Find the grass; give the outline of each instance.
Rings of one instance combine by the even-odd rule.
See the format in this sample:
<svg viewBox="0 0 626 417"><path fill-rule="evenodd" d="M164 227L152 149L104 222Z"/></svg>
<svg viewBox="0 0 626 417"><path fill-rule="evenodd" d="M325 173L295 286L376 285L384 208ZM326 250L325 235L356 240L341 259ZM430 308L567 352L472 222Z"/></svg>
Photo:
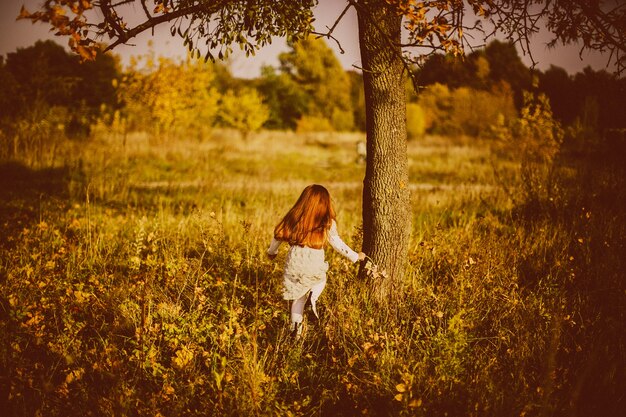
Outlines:
<svg viewBox="0 0 626 417"><path fill-rule="evenodd" d="M515 207L494 176L491 164L515 169L507 162L495 160L486 142L430 137L409 144L413 221L409 268L398 299L381 305L370 295L376 283L357 280L355 266L329 251L329 283L320 300L322 320L311 322L302 340L292 341L287 330L287 304L280 298L283 250L275 263L264 256L274 226L306 185L315 182L327 185L336 205L341 236L355 248L359 246L363 165L355 164L357 135L302 135L265 131L245 141L227 131L216 131L211 139L159 141L140 133L124 139L103 134L66 152L63 168L32 170L16 164L4 164L0 218L2 225L0 277L0 405L10 416L61 415L239 416L470 415L482 416L617 415L624 405L624 220L623 170L603 160L563 158L564 179L558 201Z"/></svg>

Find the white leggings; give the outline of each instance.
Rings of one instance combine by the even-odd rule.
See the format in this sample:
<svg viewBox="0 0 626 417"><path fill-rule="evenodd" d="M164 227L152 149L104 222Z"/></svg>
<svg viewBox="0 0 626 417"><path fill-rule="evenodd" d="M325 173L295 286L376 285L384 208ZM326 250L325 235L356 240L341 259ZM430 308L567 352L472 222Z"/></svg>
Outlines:
<svg viewBox="0 0 626 417"><path fill-rule="evenodd" d="M303 319L303 314L306 302L308 298L309 291L302 296L292 302L291 309L291 322L301 323ZM311 298L311 303L312 309L315 315L318 316L316 308L316 302L325 287L326 283L326 277L323 280L316 284L312 286L310 290Z"/></svg>

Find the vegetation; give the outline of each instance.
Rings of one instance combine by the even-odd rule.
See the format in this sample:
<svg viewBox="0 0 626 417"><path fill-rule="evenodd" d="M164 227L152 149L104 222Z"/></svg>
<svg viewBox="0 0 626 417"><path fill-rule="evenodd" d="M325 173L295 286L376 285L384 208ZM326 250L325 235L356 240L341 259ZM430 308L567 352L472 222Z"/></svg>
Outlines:
<svg viewBox="0 0 626 417"><path fill-rule="evenodd" d="M381 267L370 262L359 279L356 268L331 251L329 283L320 301L324 308L320 322L309 322L304 338L294 342L287 333L287 306L280 298L281 260L270 262L264 254L274 225L306 184L324 183L334 196L341 235L356 249L363 243L362 194L364 167L356 163L355 145L363 133L343 133L331 116L314 105L303 91L314 92L310 77L305 85L293 70L267 68L258 80L236 80L226 66L198 61L173 62L148 56L121 70L114 56L102 55L101 70L81 74L78 62L48 42L10 54L0 65L0 150L0 408L10 416L137 415L155 416L230 415L488 415L618 415L624 406L625 321L624 252L626 238L623 123L623 79L590 70L572 77L555 68L537 75L536 87L517 82L516 62L504 43L454 66L459 76L449 80L430 79L419 96L407 94L407 164L411 225L404 279L391 281ZM350 71L341 97L351 97L351 106L340 108L356 126L363 126L363 91L354 89L361 76ZM448 58L434 54L431 66L448 65ZM265 126L297 131L257 131L265 119ZM374 289L391 286L389 298Z"/></svg>
<svg viewBox="0 0 626 417"><path fill-rule="evenodd" d="M293 133L261 133L244 140L232 131L217 131L201 142L189 135L154 146L148 134L130 134L125 142L110 133L100 134L82 147L64 142L71 165L35 171L15 163L2 165L0 267L1 320L0 381L3 409L11 416L54 415L347 415L615 415L624 406L621 394L624 382L624 258L625 235L623 166L603 154L569 155L566 146L552 161L559 192L537 205L523 199L523 187L515 205L489 166L521 179L523 159L500 158L488 140L466 141L429 136L409 144L413 218L409 268L398 298L379 304L368 282L358 280L356 268L331 251L329 284L322 296L322 320L310 323L303 339L294 342L287 332L287 307L280 297L281 259L273 263L264 256L273 226L305 185L316 181L327 185L335 200L341 235L356 248L361 244L360 196L363 167L354 163L354 144L361 135L335 134L325 147ZM526 123L537 127L537 117L530 113ZM375 272L369 280L386 279Z"/></svg>

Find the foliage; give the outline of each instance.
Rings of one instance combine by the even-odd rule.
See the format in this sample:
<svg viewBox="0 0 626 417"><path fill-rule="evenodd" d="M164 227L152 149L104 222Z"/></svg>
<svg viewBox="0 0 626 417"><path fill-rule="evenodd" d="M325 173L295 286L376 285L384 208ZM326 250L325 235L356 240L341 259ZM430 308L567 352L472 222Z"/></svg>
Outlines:
<svg viewBox="0 0 626 417"><path fill-rule="evenodd" d="M366 121L365 100L363 86L363 78L361 73L348 69L347 74L350 79L351 93L351 100L353 112L354 128L359 131L366 131Z"/></svg>
<svg viewBox="0 0 626 417"><path fill-rule="evenodd" d="M425 112L426 128L431 133L447 135L466 135L475 137L487 136L490 132L489 125L499 119L508 120L515 118L516 113L511 92L505 84L500 90L489 92L462 87L451 90L446 85L438 84L433 84L419 95L418 103Z"/></svg>
<svg viewBox="0 0 626 417"><path fill-rule="evenodd" d="M157 62L152 56L146 56L143 68L137 68L138 61L134 62L130 69L126 72L118 88L120 100L124 105L123 114L131 130L143 129L146 124L154 129L154 133L169 135L184 131L194 131L199 138L212 127L217 113L219 96L218 92L212 85L214 75L211 64L192 58L178 64L167 58L159 58Z"/></svg>
<svg viewBox="0 0 626 417"><path fill-rule="evenodd" d="M503 92L510 89L517 109L523 106L523 92L533 89L545 94L549 98L555 118L565 125L569 125L584 117L585 103L592 99L597 101L599 113L598 125L602 130L625 127L626 114L623 95L625 80L610 74L603 70L597 71L587 68L581 72L570 76L564 69L552 66L544 72L535 69L531 70L524 65L512 42L505 43L494 40L483 49L474 51L462 59L456 58L451 55L436 54L429 57L417 71L418 84L427 90L434 84L439 83L453 89L468 87L476 90L490 92Z"/></svg>
<svg viewBox="0 0 626 417"><path fill-rule="evenodd" d="M298 120L296 128L296 132L301 133L328 132L334 131L332 123L327 119L323 117L311 116L304 116Z"/></svg>
<svg viewBox="0 0 626 417"><path fill-rule="evenodd" d="M530 90L532 83L532 71L523 64L514 44L510 42L506 43L499 42L494 40L487 45L484 51L484 55L489 65L489 75L492 85L498 85L504 83L509 84L514 93L517 107L521 108L525 103L523 99L523 92Z"/></svg>
<svg viewBox="0 0 626 417"><path fill-rule="evenodd" d="M231 90L227 91L220 99L218 115L221 124L225 126L234 128L241 132L246 138L250 132L258 131L268 119L269 115L269 111L263 102L256 90L247 88L239 90L236 94Z"/></svg>
<svg viewBox="0 0 626 417"><path fill-rule="evenodd" d="M477 50L462 59L449 55L436 54L428 58L422 67L418 71L417 77L421 85L430 85L436 83L441 83L453 88L468 87L479 90L490 91L504 84L509 85L514 93L517 107L521 108L523 91L530 90L532 72L522 61L516 49L515 45L511 42L504 43L493 39L484 49Z"/></svg>
<svg viewBox="0 0 626 417"><path fill-rule="evenodd" d="M335 129L341 131L352 130L354 126L352 111L351 90L350 79L330 48L321 40L311 37L292 44L290 51L279 56L282 71L290 77L307 98L306 113L311 116L325 118L330 121Z"/></svg>
<svg viewBox="0 0 626 417"><path fill-rule="evenodd" d="M425 134L426 128L426 119L425 112L422 107L418 104L414 103L407 103L407 135L409 139L414 139L421 138Z"/></svg>
<svg viewBox="0 0 626 417"><path fill-rule="evenodd" d="M48 23L56 29L59 35L69 36L69 47L84 59L93 59L96 55L98 40L106 34L109 39L120 37L113 42L113 46L124 43L146 30L168 21L173 22L170 31L173 36L177 34L184 40L184 44L195 57L200 58L200 44L206 44L207 48L204 52L206 58L214 58L214 53L221 59L228 56L232 50L232 45L236 44L249 55L262 46L271 43L272 37L286 37L296 39L310 33L313 1L287 2L277 3L265 0L253 0L221 2L208 5L203 3L193 4L180 0L169 2L156 1L154 9L150 10L142 3L147 21L133 28L134 16L128 17L127 2L119 4L89 0L51 0L42 5L41 9L31 13L22 7L19 18ZM97 7L104 22L91 25L93 17L89 12ZM192 30L196 26L203 29Z"/></svg>
<svg viewBox="0 0 626 417"><path fill-rule="evenodd" d="M499 141L495 148L497 152L503 153L520 165L519 171L521 176L517 185L521 192L521 201L530 206L549 201L553 201L557 193L557 185L554 180L555 161L561 148L564 133L559 122L553 119L548 98L544 95L534 96L527 92L524 98L525 104L520 115L519 119L514 120L507 125L502 117L493 127L494 134ZM506 178L507 186L511 185Z"/></svg>
<svg viewBox="0 0 626 417"><path fill-rule="evenodd" d="M56 157L57 144L55 140L62 136L84 139L89 135L91 126L97 119L111 114L117 107L113 83L119 76L119 64L110 54L101 54L94 60L81 65L76 57L67 53L62 47L51 41L38 41L34 45L8 54L5 62L0 65L0 108L1 152L4 157L27 158L31 166L47 164ZM34 159L33 147L39 148L39 156Z"/></svg>
<svg viewBox="0 0 626 417"><path fill-rule="evenodd" d="M272 67L266 66L261 69L261 76L258 83L258 90L264 97L270 111L270 116L267 122L267 127L273 129L294 129L298 120L306 113L309 99L305 93L300 87L288 74L280 72L278 73Z"/></svg>

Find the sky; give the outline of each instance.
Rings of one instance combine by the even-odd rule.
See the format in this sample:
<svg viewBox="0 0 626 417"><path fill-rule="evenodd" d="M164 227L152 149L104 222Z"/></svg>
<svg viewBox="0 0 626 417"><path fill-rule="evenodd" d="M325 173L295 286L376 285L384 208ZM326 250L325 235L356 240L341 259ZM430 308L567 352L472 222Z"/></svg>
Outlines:
<svg viewBox="0 0 626 417"><path fill-rule="evenodd" d="M45 24L39 23L33 24L29 21L15 19L24 4L29 11L34 11L43 0L0 0L0 55L5 56L19 48L31 46L38 40L52 39L63 46L67 46L67 38L55 37ZM546 45L550 35L544 32L532 38L532 53L538 69L545 70L553 65L565 68L571 75L589 66L595 70L606 69L608 56L596 52L592 53L586 52L580 58L578 45L571 45L549 50ZM133 46L120 45L114 49L114 53L119 54L123 63L128 63L131 56L145 54L149 49L149 41L152 41L154 51L159 55L175 58L182 58L186 56L186 49L181 38L169 35L169 27L166 25L155 29L155 34L145 33L132 40ZM230 60L230 69L236 77L253 78L260 75L260 69L265 65L278 66L278 53L288 50L285 40L278 38L269 45L257 52L256 56L247 58L235 45L235 52ZM334 50L343 67L347 69L360 68L360 59L358 45L358 31L356 15L353 9L349 10L333 33L346 53L341 54L335 42L328 40L328 45ZM321 0L315 10L315 29L319 32L325 32L326 27L331 27L347 3L342 0ZM525 63L530 66L532 60L520 50L519 53Z"/></svg>

